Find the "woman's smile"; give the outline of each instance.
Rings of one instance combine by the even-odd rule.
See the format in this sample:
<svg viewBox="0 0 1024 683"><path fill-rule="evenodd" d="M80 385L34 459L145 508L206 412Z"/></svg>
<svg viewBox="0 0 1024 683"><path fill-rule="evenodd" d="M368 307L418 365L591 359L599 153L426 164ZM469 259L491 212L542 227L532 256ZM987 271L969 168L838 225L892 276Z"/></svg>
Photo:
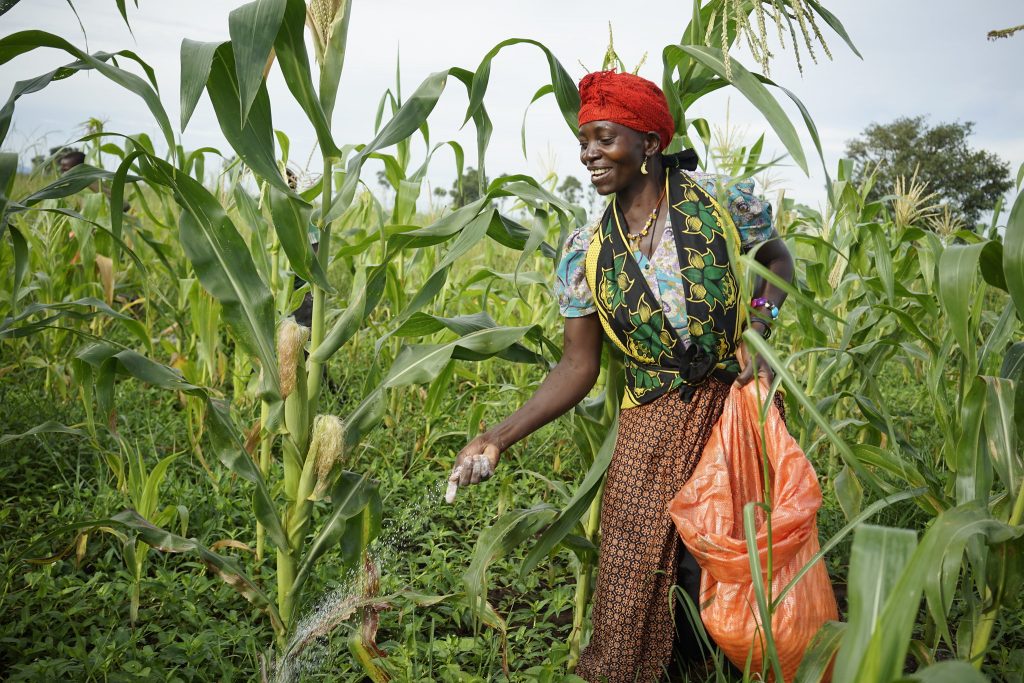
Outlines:
<svg viewBox="0 0 1024 683"><path fill-rule="evenodd" d="M602 181L610 179L608 177L612 169L608 167L590 167L591 182L596 186L602 183Z"/></svg>

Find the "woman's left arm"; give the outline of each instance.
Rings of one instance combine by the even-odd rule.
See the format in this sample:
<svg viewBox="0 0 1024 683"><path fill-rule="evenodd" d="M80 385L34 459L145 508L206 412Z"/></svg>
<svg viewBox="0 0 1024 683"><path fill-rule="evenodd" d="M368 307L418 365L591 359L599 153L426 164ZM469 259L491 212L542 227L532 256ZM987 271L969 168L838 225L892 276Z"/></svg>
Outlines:
<svg viewBox="0 0 1024 683"><path fill-rule="evenodd" d="M759 245L754 254L754 259L781 279L791 283L794 278L794 263L792 255L785 243L780 238L773 238ZM755 284L754 298L762 297L780 309L787 296L786 292L768 281L758 278ZM735 382L741 386L750 382L753 377L755 363L746 362ZM759 375L766 378L770 382L774 377L774 373L768 364L758 354L756 361ZM756 319L751 321L751 326L763 335L767 324ZM745 360L749 361L750 355L745 353Z"/></svg>

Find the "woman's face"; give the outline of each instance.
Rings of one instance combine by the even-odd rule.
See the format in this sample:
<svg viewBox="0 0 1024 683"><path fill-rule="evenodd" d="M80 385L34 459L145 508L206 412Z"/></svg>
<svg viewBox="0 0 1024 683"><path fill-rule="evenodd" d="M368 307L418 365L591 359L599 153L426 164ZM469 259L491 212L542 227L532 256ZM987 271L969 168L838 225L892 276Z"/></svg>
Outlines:
<svg viewBox="0 0 1024 683"><path fill-rule="evenodd" d="M628 187L642 177L640 170L646 153L644 136L639 132L617 123L606 121L592 121L579 127L580 161L590 172L591 181L600 195L607 195L616 193Z"/></svg>

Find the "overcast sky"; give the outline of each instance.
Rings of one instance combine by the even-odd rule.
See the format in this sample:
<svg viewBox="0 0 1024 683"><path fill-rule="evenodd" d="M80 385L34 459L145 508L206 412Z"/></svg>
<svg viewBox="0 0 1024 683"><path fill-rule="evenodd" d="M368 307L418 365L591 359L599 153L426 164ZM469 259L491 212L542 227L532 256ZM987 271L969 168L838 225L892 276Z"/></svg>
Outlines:
<svg viewBox="0 0 1024 683"><path fill-rule="evenodd" d="M925 114L932 122L975 121L974 145L994 151L1011 164L1013 175L1024 160L1024 95L1019 68L1024 62L1024 35L992 42L985 39L987 31L1024 22L1024 3L1014 0L828 0L825 4L843 21L864 59L854 56L836 35L825 30L835 61L806 62L801 77L790 54L782 54L772 66L772 78L795 92L808 107L820 130L828 167L833 169L847 142L871 122L887 122L899 116ZM338 144L368 142L380 96L395 83L395 68L400 50L403 93L410 93L428 73L454 66L475 69L483 55L501 39L530 36L548 46L575 79L598 67L607 44L607 22L614 24L616 50L631 67L649 53L640 74L660 82L662 46L677 42L691 12L685 0L635 2L523 0L515 4L475 1L355 0L345 70L334 125ZM574 141L550 96L532 107L528 119L528 159L520 148L520 127L526 104L548 75L541 51L529 45L507 48L494 62L486 103L495 127L487 159L488 173L575 174L582 179ZM132 49L156 69L164 104L174 124L178 121L179 47L182 39L227 40L227 16L239 0L140 0L138 10L128 3L134 37L128 32L112 0L75 0L87 33L89 51ZM105 120L108 131L158 134L142 101L96 74L78 74L19 101L5 149L26 154L71 140L83 134L81 123L92 116ZM65 0L24 0L0 19L0 34L34 28L56 33L85 48L85 39ZM291 136L293 163L304 168L315 143L309 127L276 69L270 80L275 126ZM467 165L476 165L472 126L459 130L467 102L463 86L452 80L430 120L432 140L458 139L467 150ZM768 127L739 94L723 88L689 112L720 125L729 117L751 143ZM15 81L37 75L71 60L61 52L44 50L24 55L0 67L0 89L8 93ZM821 167L814 161L810 178L790 163L776 171L776 182L801 201L818 206L823 195ZM211 145L229 153L205 96L182 138L187 149ZM450 186L455 171L452 156L441 152L428 176L435 185ZM778 93L784 106L798 122L800 114ZM363 178L372 184L374 167L368 167ZM782 153L780 145L770 141L769 152ZM808 158L814 149L804 135Z"/></svg>

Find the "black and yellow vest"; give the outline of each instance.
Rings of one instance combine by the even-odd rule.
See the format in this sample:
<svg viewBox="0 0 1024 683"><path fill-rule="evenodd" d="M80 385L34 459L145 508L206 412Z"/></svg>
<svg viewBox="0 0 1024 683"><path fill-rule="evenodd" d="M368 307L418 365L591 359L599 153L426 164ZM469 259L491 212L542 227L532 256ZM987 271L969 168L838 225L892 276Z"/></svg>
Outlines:
<svg viewBox="0 0 1024 683"><path fill-rule="evenodd" d="M739 253L739 236L731 217L685 170L670 167L666 177L669 212L685 293L689 338L684 342L665 316L662 306L646 281L628 243L624 216L613 197L592 239L586 257L586 277L596 303L598 315L607 336L625 356L626 385L621 407L629 408L649 402L677 388L684 400L689 401L695 389L711 375L730 383L739 371L736 350L741 334L738 282L731 265L730 252Z"/></svg>

